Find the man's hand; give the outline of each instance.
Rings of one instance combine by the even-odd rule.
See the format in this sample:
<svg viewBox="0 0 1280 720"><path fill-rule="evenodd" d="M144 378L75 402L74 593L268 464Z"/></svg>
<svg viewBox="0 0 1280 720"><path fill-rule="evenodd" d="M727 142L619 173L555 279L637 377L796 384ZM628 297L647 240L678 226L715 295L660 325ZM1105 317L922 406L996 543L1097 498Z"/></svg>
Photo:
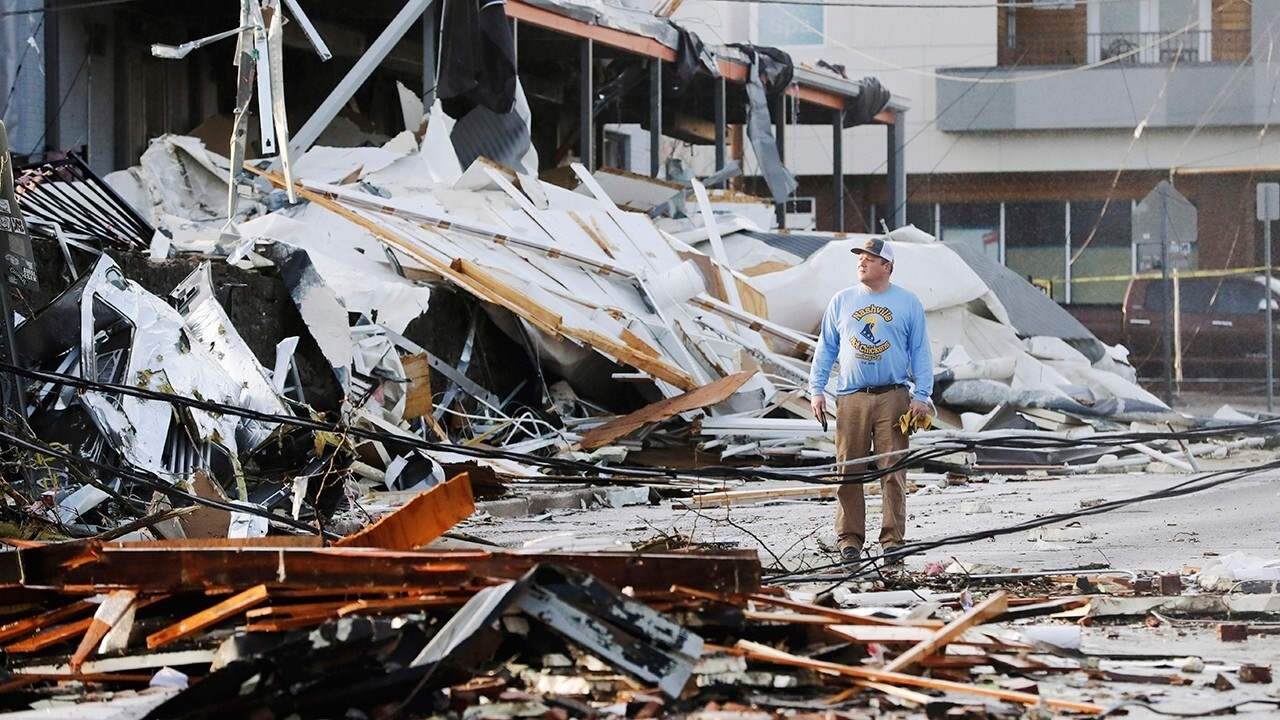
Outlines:
<svg viewBox="0 0 1280 720"><path fill-rule="evenodd" d="M811 408L815 417L821 421L826 417L826 399L825 394L816 394L811 397Z"/></svg>
<svg viewBox="0 0 1280 720"><path fill-rule="evenodd" d="M921 418L934 414L932 404L923 401L912 399L909 406L909 412L915 417Z"/></svg>

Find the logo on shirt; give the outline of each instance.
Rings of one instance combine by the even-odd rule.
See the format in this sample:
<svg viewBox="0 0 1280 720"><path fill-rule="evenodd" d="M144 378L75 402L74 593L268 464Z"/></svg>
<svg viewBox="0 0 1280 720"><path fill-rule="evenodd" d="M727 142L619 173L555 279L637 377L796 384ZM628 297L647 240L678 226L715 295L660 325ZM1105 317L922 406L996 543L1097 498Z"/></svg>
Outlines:
<svg viewBox="0 0 1280 720"><path fill-rule="evenodd" d="M877 305L870 305L859 310L853 314L853 320L862 322L862 328L858 333L850 338L850 342L857 352L856 357L861 360L877 361L883 353L891 347L891 343L887 340L879 338L876 333L877 327L880 322L891 322L893 316L892 311L885 307Z"/></svg>

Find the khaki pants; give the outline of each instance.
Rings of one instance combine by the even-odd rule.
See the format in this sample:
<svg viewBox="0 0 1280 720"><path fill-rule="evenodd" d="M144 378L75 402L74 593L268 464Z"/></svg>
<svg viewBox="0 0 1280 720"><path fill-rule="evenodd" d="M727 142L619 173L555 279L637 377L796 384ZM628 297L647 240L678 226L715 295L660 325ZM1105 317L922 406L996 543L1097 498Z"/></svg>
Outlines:
<svg viewBox="0 0 1280 720"><path fill-rule="evenodd" d="M910 395L905 387L877 395L861 392L838 397L836 434L837 460L842 463L874 454L906 449L909 441L897 425L898 418L909 409ZM905 471L899 471L881 477L882 521L879 539L882 548L894 548L903 545L906 525ZM835 529L840 547L862 547L865 539L866 510L863 484L843 484L836 493L838 501L835 519ZM868 469L866 464L841 465L845 473L854 473ZM889 466L901 458L896 456L875 461L880 469Z"/></svg>

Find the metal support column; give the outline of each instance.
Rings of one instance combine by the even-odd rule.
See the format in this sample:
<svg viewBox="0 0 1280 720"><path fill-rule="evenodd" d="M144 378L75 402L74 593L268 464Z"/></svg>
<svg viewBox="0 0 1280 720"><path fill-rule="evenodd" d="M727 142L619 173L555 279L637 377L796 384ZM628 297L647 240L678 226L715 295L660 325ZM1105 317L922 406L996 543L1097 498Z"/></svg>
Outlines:
<svg viewBox="0 0 1280 720"><path fill-rule="evenodd" d="M727 133L726 108L726 82L723 76L715 77L714 86L715 140L715 168L717 172L725 168L726 164L726 137Z"/></svg>
<svg viewBox="0 0 1280 720"><path fill-rule="evenodd" d="M906 206L907 200L905 162L905 145L906 141L905 120L906 110L895 110L895 122L887 128L887 220L890 230L906 225Z"/></svg>
<svg viewBox="0 0 1280 720"><path fill-rule="evenodd" d="M422 81L424 113L429 113L434 101L437 71L437 40L439 33L439 24L435 6L422 14L423 58L423 66Z"/></svg>
<svg viewBox="0 0 1280 720"><path fill-rule="evenodd" d="M310 148L335 117L425 10L433 0L408 0L405 5L364 54L307 121L290 140L289 147L292 156L297 157Z"/></svg>
<svg viewBox="0 0 1280 720"><path fill-rule="evenodd" d="M843 160L843 125L845 114L845 109L835 109L833 113L833 146L832 151L833 159L832 182L832 231L839 232L844 232L844 183Z"/></svg>
<svg viewBox="0 0 1280 720"><path fill-rule="evenodd" d="M773 113L775 139L779 160L784 167L786 163L786 142L785 133L786 123L787 93L778 93L774 102ZM786 200L775 204L775 213L778 229L786 230Z"/></svg>
<svg viewBox="0 0 1280 720"><path fill-rule="evenodd" d="M593 110L594 106L593 67L593 42L589 37L581 40L580 51L580 118L579 122L580 162L589 172L595 170L595 161L593 149L594 134L594 123Z"/></svg>
<svg viewBox="0 0 1280 720"><path fill-rule="evenodd" d="M662 76L662 61L656 58L649 59L650 67L650 172L651 177L658 178L661 168L662 106L663 99Z"/></svg>

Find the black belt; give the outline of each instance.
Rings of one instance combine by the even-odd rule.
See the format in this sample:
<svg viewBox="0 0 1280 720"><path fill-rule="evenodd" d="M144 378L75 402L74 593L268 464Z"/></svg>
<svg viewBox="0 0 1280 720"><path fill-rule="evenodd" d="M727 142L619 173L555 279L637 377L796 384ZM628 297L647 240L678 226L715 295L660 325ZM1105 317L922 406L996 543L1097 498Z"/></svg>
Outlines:
<svg viewBox="0 0 1280 720"><path fill-rule="evenodd" d="M872 386L858 389L853 391L853 393L865 393L873 395L879 395L899 389L905 389L906 385L899 383L886 385Z"/></svg>

